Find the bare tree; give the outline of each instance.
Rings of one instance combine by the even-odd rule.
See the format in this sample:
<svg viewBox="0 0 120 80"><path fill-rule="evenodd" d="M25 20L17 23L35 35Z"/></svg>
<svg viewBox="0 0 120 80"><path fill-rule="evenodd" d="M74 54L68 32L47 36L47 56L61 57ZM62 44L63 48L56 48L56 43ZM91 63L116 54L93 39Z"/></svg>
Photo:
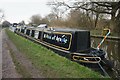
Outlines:
<svg viewBox="0 0 120 80"><path fill-rule="evenodd" d="M32 24L36 26L37 26L41 24L42 17L38 14L34 15L30 18L30 24Z"/></svg>
<svg viewBox="0 0 120 80"><path fill-rule="evenodd" d="M91 17L87 17L89 16L87 15L83 12L80 10L73 10L75 9L71 10L69 14L68 15L68 20L67 18L68 24L70 27L79 28L85 28L83 29L87 28L90 29L94 28L93 25L93 21ZM88 25L89 25L89 26L88 27Z"/></svg>
<svg viewBox="0 0 120 80"><path fill-rule="evenodd" d="M53 1L52 3L51 1L46 4L52 8L51 10L52 14L56 15L56 18L59 19L63 18L64 14L67 10L68 9L64 6L61 6L60 8L61 3L57 2L59 3L56 5L54 5L54 3L57 4ZM57 1L58 0L56 0L56 1Z"/></svg>
<svg viewBox="0 0 120 80"><path fill-rule="evenodd" d="M11 23L5 20L5 21L2 22L2 27L5 28L3 27L8 27L12 24Z"/></svg>
<svg viewBox="0 0 120 80"><path fill-rule="evenodd" d="M51 13L47 15L46 18L47 19L49 20L47 21L53 22L51 21L56 20L56 15L52 13Z"/></svg>
<svg viewBox="0 0 120 80"><path fill-rule="evenodd" d="M98 20L99 14L106 14L111 16L110 24L109 28L110 27L112 31L115 31L120 32L119 26L120 24L120 1L116 2L97 2L90 0L90 2L84 2L76 1L71 3L73 4L67 4L66 2L62 1L63 2L59 1L55 1L50 3L50 5L56 5L57 7L60 6L58 7L65 6L69 9L73 8L77 10L77 9L81 9L86 11L90 11L90 13L94 13L96 15L95 26L96 26Z"/></svg>

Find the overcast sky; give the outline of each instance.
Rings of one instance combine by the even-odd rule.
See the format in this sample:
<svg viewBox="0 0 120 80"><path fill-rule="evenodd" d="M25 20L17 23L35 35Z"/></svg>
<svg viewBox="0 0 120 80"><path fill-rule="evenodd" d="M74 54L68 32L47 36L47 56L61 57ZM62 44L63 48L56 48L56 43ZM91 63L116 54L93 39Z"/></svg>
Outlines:
<svg viewBox="0 0 120 80"><path fill-rule="evenodd" d="M26 24L27 23L32 15L39 14L43 17L50 13L51 9L48 5L46 5L48 1L51 1L49 0L0 0L0 9L2 9L4 11L5 15L5 19L12 23L15 22L19 22L23 20L25 20Z"/></svg>

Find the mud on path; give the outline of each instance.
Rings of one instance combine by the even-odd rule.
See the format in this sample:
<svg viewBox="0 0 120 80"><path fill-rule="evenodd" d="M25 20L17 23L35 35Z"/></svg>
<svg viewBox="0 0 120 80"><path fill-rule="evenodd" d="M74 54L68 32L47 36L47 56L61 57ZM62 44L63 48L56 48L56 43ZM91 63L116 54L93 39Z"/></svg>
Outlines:
<svg viewBox="0 0 120 80"><path fill-rule="evenodd" d="M21 64L24 68L27 74L30 74L29 78L44 78L44 77L40 75L42 75L40 71L33 66L31 61L28 61L30 60L26 58L24 54L19 51L11 41L11 39L10 41L7 35L6 36L5 30L2 30L2 46L3 44L2 49L2 58L3 56L2 61L2 77L5 78L23 78L23 75L21 75L17 72L15 67L16 67L13 62L13 59L11 57L10 52L12 49L12 53L15 57L17 61L17 63L18 61L20 65Z"/></svg>

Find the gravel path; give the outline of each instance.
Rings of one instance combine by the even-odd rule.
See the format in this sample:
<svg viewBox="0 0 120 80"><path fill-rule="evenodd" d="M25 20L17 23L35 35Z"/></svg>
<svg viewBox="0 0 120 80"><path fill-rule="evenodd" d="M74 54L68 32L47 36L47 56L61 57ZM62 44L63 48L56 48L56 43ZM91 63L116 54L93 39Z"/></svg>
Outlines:
<svg viewBox="0 0 120 80"><path fill-rule="evenodd" d="M6 72L6 68L10 69L11 70L15 72L11 72L14 73L15 73L13 77L20 77L16 72L14 69L15 66L14 65L12 61L11 63L12 59L10 57L9 52L10 49L14 52L13 53L15 56L17 60L26 70L31 76L30 78L44 78L42 75L41 77L42 73L40 71L33 66L31 61L25 57L26 56L22 53L18 51L20 50L17 50L17 49L13 43L12 44L11 39L10 41L7 35L6 36L4 29L3 32L3 45L4 43L3 47L3 77L6 77L6 75L11 73L10 70L8 73L8 69ZM6 67L10 65L12 65L12 68L8 67L10 68ZM9 49L9 50L4 50L7 48L5 47L9 47L6 49ZM4 55L6 53L8 53L8 55ZM6 60L9 59L8 61ZM8 77L10 77L9 75ZM11 75L12 77L12 74Z"/></svg>
<svg viewBox="0 0 120 80"><path fill-rule="evenodd" d="M0 29L0 80L1 80L2 76L2 36L1 27Z"/></svg>
<svg viewBox="0 0 120 80"><path fill-rule="evenodd" d="M2 30L2 78L20 78L20 76L15 69L15 66L10 55L10 52L7 44L7 40L4 30Z"/></svg>

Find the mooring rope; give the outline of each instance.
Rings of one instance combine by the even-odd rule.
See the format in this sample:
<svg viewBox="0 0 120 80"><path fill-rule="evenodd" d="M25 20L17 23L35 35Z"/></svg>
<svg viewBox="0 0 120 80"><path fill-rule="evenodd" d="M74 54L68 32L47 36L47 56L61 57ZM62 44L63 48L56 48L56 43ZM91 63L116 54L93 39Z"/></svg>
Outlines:
<svg viewBox="0 0 120 80"><path fill-rule="evenodd" d="M110 28L108 32L109 33L107 33L99 44L98 44L97 48L99 51L99 49L101 45L105 40L110 33ZM99 62L98 64L102 70L105 74L107 76L109 76L107 72L105 70ZM94 56L93 53L92 55ZM96 54L95 56L97 56ZM102 61L102 60L101 59L101 61Z"/></svg>
<svg viewBox="0 0 120 80"><path fill-rule="evenodd" d="M99 62L98 64L99 66L103 72L104 72L105 76L109 76L109 75L105 70ZM97 57L97 55L93 55L92 53L92 55ZM95 60L96 60L96 59L95 58Z"/></svg>

